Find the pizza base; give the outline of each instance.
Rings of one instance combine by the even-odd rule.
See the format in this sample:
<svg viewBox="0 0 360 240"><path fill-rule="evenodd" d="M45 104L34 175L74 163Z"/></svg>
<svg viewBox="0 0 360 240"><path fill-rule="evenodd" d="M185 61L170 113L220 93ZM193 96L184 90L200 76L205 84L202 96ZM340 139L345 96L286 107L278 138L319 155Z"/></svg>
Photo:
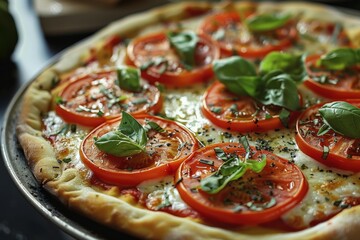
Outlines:
<svg viewBox="0 0 360 240"><path fill-rule="evenodd" d="M20 143L24 151L25 156L38 182L51 193L70 208L100 223L115 229L129 233L140 238L155 239L272 239L280 240L285 239L355 239L360 233L360 206L344 210L329 220L308 229L291 233L287 232L274 232L267 228L255 227L247 227L237 231L209 226L161 212L155 212L140 208L131 203L131 199L124 199L120 197L116 187L105 191L99 188L93 187L86 181L84 176L90 173L85 168L80 171L74 168L61 168L61 164L57 161L52 145L42 137L41 128L41 115L50 109L52 98L50 92L52 88L52 83L59 74L77 66L82 55L88 48L107 36L115 33L125 36L134 36L143 27L153 25L165 20L171 20L182 19L186 8L193 7L204 9L244 8L252 7L253 3L242 2L234 4L224 3L213 5L205 2L187 3L174 3L145 12L127 17L112 24L100 32L76 45L65 52L57 63L50 67L37 77L24 94L22 108L18 119L17 134ZM277 8L289 11L295 11L299 8L303 9L306 17L319 16L329 19L338 19L344 22L350 38L359 48L360 44L360 20L343 14L323 6L306 3L285 3L279 4L263 3L259 5L260 12L270 8Z"/></svg>

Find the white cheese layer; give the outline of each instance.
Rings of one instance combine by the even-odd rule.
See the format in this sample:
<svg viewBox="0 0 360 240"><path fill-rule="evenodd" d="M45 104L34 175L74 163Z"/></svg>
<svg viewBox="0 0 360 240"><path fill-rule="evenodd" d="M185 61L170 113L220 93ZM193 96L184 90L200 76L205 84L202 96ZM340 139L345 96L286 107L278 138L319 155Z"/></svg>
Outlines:
<svg viewBox="0 0 360 240"><path fill-rule="evenodd" d="M345 197L360 197L360 174L355 174L347 173L334 169L330 169L307 156L299 150L294 140L295 132L291 130L284 129L279 131L271 131L267 133L252 133L246 134L251 145L270 151L284 158L294 162L301 169L309 183L310 188L308 194L299 205L291 210L283 216L283 220L290 225L296 228L308 227L310 223L332 215L340 211L340 207L333 204ZM166 90L165 94L164 110L164 114L168 117L174 118L192 130L199 140L205 145L221 142L238 142L242 134L231 132L215 127L206 119L202 115L200 107L203 91L207 88L204 86L199 86L195 89L175 90ZM44 122L46 129L43 134L48 137L57 133L58 135L57 140L54 145L59 160L69 161L62 166L70 166L80 169L84 168L81 162L78 151L81 141L89 130L88 128L77 126L75 131L70 130L72 127L65 124L55 113L50 112ZM138 186L141 192L148 193L148 198L146 201L149 207L155 210L164 206L170 206L174 210L183 210L188 208L179 195L174 185L172 177L168 178L147 182Z"/></svg>

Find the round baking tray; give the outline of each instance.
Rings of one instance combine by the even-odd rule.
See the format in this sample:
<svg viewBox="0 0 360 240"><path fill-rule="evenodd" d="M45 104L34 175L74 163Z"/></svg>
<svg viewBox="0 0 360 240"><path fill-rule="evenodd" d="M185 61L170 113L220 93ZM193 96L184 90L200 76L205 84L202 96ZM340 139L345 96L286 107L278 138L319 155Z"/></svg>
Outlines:
<svg viewBox="0 0 360 240"><path fill-rule="evenodd" d="M18 119L18 113L20 108L23 95L25 91L32 81L31 79L27 84L22 87L16 94L9 105L5 114L2 128L1 139L1 150L6 168L18 188L28 201L44 216L69 235L77 239L95 240L96 239L115 239L132 240L136 238L121 232L116 231L101 225L75 212L70 210L62 203L52 195L45 190L41 186L34 177L28 165L22 149L16 137L16 127ZM56 55L46 66L50 66L57 60Z"/></svg>

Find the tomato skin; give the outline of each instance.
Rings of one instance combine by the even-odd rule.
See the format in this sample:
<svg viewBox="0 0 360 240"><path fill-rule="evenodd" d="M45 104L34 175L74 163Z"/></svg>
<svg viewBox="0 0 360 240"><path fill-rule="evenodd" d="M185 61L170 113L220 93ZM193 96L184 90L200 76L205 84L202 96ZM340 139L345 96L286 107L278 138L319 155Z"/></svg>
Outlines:
<svg viewBox="0 0 360 240"><path fill-rule="evenodd" d="M352 156L352 158L347 157L349 149L356 140L342 136L331 130L323 136L316 136L317 132L320 126L314 126L312 122L312 125L302 124L302 122L312 120L313 114L317 113L319 108L326 103L320 103L309 108L300 115L296 125L297 133L295 137L296 142L300 150L317 161L325 165L339 169L346 170L353 172L360 172L360 156ZM325 144L332 145L329 146L330 150L325 160L323 158L323 147ZM360 108L360 99L354 99L345 101Z"/></svg>
<svg viewBox="0 0 360 240"><path fill-rule="evenodd" d="M317 61L321 56L319 55L312 55L307 57L306 62L306 67L308 74L311 77L304 81L304 85L315 93L319 95L327 98L336 100L347 99L353 99L360 98L360 71L359 67L351 68L358 73L354 76L350 76L346 72L346 70L342 71L329 71L325 69L318 68L318 71L313 71L311 68L315 65ZM334 78L339 79L338 84L322 84L314 80L311 76L328 76Z"/></svg>
<svg viewBox="0 0 360 240"><path fill-rule="evenodd" d="M328 41L334 41L333 37L336 33L337 34L336 43L334 43L338 46L345 47L354 47L351 41L347 35L346 31L342 29L337 33L334 31L338 31L336 24L333 22L329 22L312 19L311 19L307 21L305 20L301 21L298 23L299 27L298 28L300 32L304 30L301 29L306 29L305 33L319 41L319 39L328 39Z"/></svg>
<svg viewBox="0 0 360 240"><path fill-rule="evenodd" d="M55 110L58 115L61 116L64 121L93 127L97 126L106 121L120 116L121 108L113 110L107 107L103 115L99 116L94 113L80 112L75 109L79 105L84 105L74 98L82 98L82 95L86 98L87 98L84 104L91 104L91 101L100 101L105 107L109 102L105 95L101 94L97 99L93 100L86 96L91 94L85 91L83 94L78 94L85 85L92 85L93 83L102 79L107 82L110 87L115 85L116 74L115 71L102 71L94 73L87 74L77 78L69 83L61 92L59 95L64 103L56 105ZM163 101L160 91L156 87L149 85L144 85L145 87L141 94L137 93L128 99L124 100L124 102L129 102L138 98L137 96L146 98L149 102L144 104L134 105L126 111L136 114L149 112L156 113L160 111L162 107ZM131 92L123 90L116 86L117 91L119 91L123 94L132 94Z"/></svg>
<svg viewBox="0 0 360 240"><path fill-rule="evenodd" d="M190 131L176 122L145 114L139 114L133 115L136 120L143 124L146 120L153 121L166 128L168 135L159 135L158 139L170 142L172 146L156 146L151 145L151 138L148 142L147 153L149 148L153 151L152 155L136 155L121 158L110 155L100 151L94 144L94 137L99 137L119 126L120 118L110 120L99 126L90 132L82 142L80 148L80 156L84 164L93 172L95 176L105 183L123 186L135 186L144 181L158 178L173 174L181 163L189 156L191 152L199 148L198 142ZM166 154L170 156L168 161L164 162L164 156L160 154ZM176 154L171 156L173 149L176 149ZM185 144L184 146L180 147L181 144ZM128 162L133 160L135 163ZM133 169L129 170L130 167L134 167Z"/></svg>
<svg viewBox="0 0 360 240"><path fill-rule="evenodd" d="M166 70L160 73L156 67L151 66L141 71L141 76L152 84L159 83L163 84L169 87L183 87L190 86L197 83L201 83L209 80L213 75L212 62L220 57L220 52L215 43L211 40L200 35L195 54L195 60L197 64L192 70L186 70L182 65L174 50L171 48L166 36L164 33L156 33L135 39L128 45L126 58L125 60L127 64L140 68L147 61L152 60L156 57L163 56L170 61L171 59L170 67L166 66ZM157 45L152 51L143 50L147 45ZM172 68L170 72L169 68Z"/></svg>
<svg viewBox="0 0 360 240"><path fill-rule="evenodd" d="M252 33L247 33L250 34L249 40L245 42L241 42L239 38L234 39L234 36L227 39L226 38L216 41L222 51L222 55L226 56L230 56L234 54L234 51L241 56L247 58L263 58L269 53L273 51L280 51L290 47L293 43L298 37L297 31L295 26L293 22L289 21L286 25L278 29L260 34L268 34L272 33L275 35L278 42L274 44L268 44L260 46L252 46L256 34ZM240 28L244 28L242 23L242 19L250 16L255 14L244 13L244 16L240 16L237 12L224 12L215 14L207 18L200 27L199 32L213 39L212 35L219 29L225 29L229 26L237 26Z"/></svg>
<svg viewBox="0 0 360 240"><path fill-rule="evenodd" d="M251 110L249 106L261 105L250 97L245 96L239 97L234 94L227 91L225 85L217 81L208 88L203 97L201 109L204 116L215 125L224 129L241 132L250 132L254 131L259 132L263 132L271 130L283 128L284 127L278 115L280 109L274 109L272 117L268 119L264 116L265 112L263 110L259 111L260 119L256 116L252 116L256 111L254 106ZM231 105L234 104L244 108L243 112L250 116L236 118L227 116L227 112ZM221 114L214 113L211 109L212 105L215 103L225 109ZM297 112L291 112L289 124L290 123L294 122L299 113ZM300 100L301 103L301 96L299 96Z"/></svg>
<svg viewBox="0 0 360 240"><path fill-rule="evenodd" d="M219 192L215 194L209 194L203 191L199 188L200 180L215 171L223 162L217 158L213 150L216 146L222 149L227 153L235 153L243 157L246 153L243 147L237 143L219 143L204 147L194 152L187 160L182 163L177 172L175 180L178 184L176 185L182 199L190 206L202 215L214 221L237 225L255 225L272 221L278 219L283 214L292 208L301 201L308 191L308 184L300 169L286 160L266 151L257 151L253 148L254 154L252 158L256 159L264 153L267 157L267 164L261 173L255 173L248 170L241 179L232 182ZM253 211L245 206L248 201L262 201L266 202L273 197L277 201L274 206L257 211ZM199 162L200 159L211 160L215 162L212 166ZM234 211L234 207L239 205L243 206L242 211ZM256 194L260 194L262 200L254 200L252 196L259 196Z"/></svg>

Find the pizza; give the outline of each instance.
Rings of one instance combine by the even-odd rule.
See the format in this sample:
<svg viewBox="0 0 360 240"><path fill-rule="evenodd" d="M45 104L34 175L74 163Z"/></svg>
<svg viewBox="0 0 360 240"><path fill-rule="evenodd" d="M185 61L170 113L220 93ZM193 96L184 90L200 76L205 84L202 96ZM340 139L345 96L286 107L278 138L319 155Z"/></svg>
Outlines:
<svg viewBox="0 0 360 240"><path fill-rule="evenodd" d="M109 227L140 238L155 239L355 239L360 232L360 71L360 20L322 5L305 3L193 2L176 2L121 19L61 54L58 61L44 69L29 86L23 97L17 125L17 136L33 174L44 188L71 209Z"/></svg>

